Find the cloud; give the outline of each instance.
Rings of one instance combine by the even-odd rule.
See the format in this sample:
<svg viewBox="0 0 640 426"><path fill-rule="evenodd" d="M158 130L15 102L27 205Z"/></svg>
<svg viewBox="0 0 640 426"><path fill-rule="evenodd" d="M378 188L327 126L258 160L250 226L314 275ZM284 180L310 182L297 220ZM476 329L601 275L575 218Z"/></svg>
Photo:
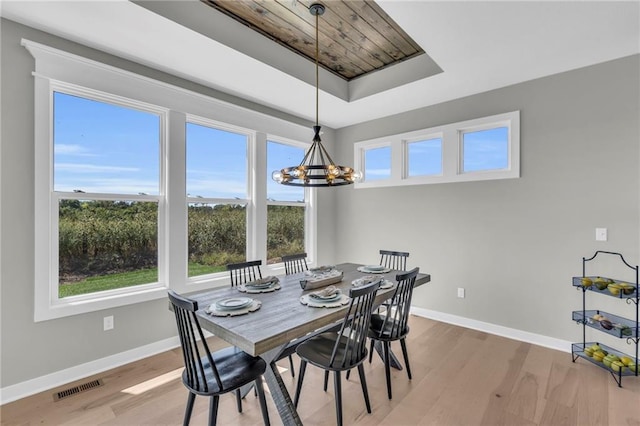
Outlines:
<svg viewBox="0 0 640 426"><path fill-rule="evenodd" d="M84 147L80 145L70 144L54 144L54 150L55 154L61 155L78 156L93 157L97 155L91 153Z"/></svg>
<svg viewBox="0 0 640 426"><path fill-rule="evenodd" d="M366 174L370 176L390 176L391 172L392 171L388 168L384 168L380 169L366 169Z"/></svg>

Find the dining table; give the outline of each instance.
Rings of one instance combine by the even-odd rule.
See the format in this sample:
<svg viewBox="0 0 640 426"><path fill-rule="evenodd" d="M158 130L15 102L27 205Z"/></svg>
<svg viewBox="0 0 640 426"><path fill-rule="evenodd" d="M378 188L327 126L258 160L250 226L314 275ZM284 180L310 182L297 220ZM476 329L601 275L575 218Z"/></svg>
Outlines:
<svg viewBox="0 0 640 426"><path fill-rule="evenodd" d="M281 419L284 425L301 425L302 423L277 367L276 362L288 353L292 353L296 345L318 332L329 328L344 319L348 305L343 305L336 307L311 307L301 303L301 297L319 289L303 290L300 281L308 278L308 273L302 273L278 276L280 288L275 291L252 294L241 293L237 287L219 288L191 293L186 296L198 303L198 310L196 314L202 328L251 355L262 357L268 365L264 377ZM242 315L226 316L214 316L209 313L209 307L217 301L225 298L247 296L260 301L260 308ZM348 295L353 281L369 274L359 271L364 265L352 263L335 264L335 269L343 273L342 280L334 284L344 294ZM378 289L375 302L377 306L394 295L395 285L391 289ZM375 275L395 283L396 274L401 271L390 270ZM419 273L415 282L415 288L430 281L430 274Z"/></svg>

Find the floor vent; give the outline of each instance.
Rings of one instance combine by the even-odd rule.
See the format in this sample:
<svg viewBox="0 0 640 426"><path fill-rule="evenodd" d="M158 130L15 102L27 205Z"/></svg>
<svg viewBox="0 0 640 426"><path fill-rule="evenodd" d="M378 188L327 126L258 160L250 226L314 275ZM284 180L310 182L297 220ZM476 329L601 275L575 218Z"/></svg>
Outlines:
<svg viewBox="0 0 640 426"><path fill-rule="evenodd" d="M68 389L54 393L53 398L54 396L54 402L80 393L103 385L103 381L101 379L97 379L77 386L72 387Z"/></svg>

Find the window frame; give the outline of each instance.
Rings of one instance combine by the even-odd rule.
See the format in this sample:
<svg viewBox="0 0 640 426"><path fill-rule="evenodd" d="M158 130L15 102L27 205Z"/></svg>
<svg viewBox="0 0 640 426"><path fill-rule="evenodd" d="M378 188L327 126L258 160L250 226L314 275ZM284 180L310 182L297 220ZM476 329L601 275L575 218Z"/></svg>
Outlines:
<svg viewBox="0 0 640 426"><path fill-rule="evenodd" d="M356 169L362 170L364 165L364 151L387 143L391 145L391 179L367 181L358 182L353 185L357 189L397 186L429 184L519 178L520 176L520 110L505 113L403 133L358 142L354 143L354 163ZM498 169L463 172L462 132L493 129L497 127L507 127L509 136L508 143L508 167L504 169ZM408 144L415 141L432 139L441 137L442 143L442 173L438 175L409 176Z"/></svg>
<svg viewBox="0 0 640 426"><path fill-rule="evenodd" d="M273 201L268 199L266 185L264 194L265 206L265 224L268 217L268 206L272 205L301 207L302 205L305 209L305 221L304 225L305 237L305 250L307 254L307 263L314 264L316 259L317 229L317 212L315 208L316 202L316 188L304 187L304 202L288 201ZM304 156L310 144L289 139L274 135L267 135L265 146L265 161L267 157L268 143L271 142L303 149ZM284 262L279 262L267 266L272 270L279 273L284 273ZM265 263L267 258L267 230L265 226L264 241L263 247ZM265 176L270 175L272 171L265 169Z"/></svg>
<svg viewBox="0 0 640 426"><path fill-rule="evenodd" d="M249 189L247 209L253 210L253 214L247 218L247 258L266 260L266 136L274 133L274 140L306 141L309 137L308 127L251 109L233 104L178 86L28 40L22 39L21 43L35 59L34 86L34 322L43 321L166 298L167 288L186 293L230 285L228 273L224 272L188 279L188 257L186 175L186 117L197 116L234 130L243 129L253 135L248 151L248 181ZM57 295L57 285L51 285L52 277L57 281L57 266L52 263L51 241L58 234L53 232L51 217L58 212L58 205L53 203L53 149L52 116L53 87L72 87L78 95L98 93L107 101L114 99L153 107L165 113L163 151L160 158L163 190L160 194L159 208L164 216L159 221L158 283L135 286L122 290L114 290L64 298L69 303L53 303L52 294ZM305 239L311 257L316 253L317 234L316 189L307 189L307 213L311 223L305 230L311 237ZM126 194L122 200L147 200L149 196ZM264 273L279 272L283 267L271 268L265 264ZM102 198L106 195L80 193L76 198L86 198L89 194ZM306 150L311 143L296 142Z"/></svg>
<svg viewBox="0 0 640 426"><path fill-rule="evenodd" d="M243 205L246 210L246 226L248 231L256 215L252 194L254 193L250 170L253 162L251 154L254 150L256 135L254 131L220 122L215 120L190 114L187 114L185 121L185 156L186 154L186 125L190 123L218 130L244 135L247 139L247 144L246 148L247 152L246 162L247 174L246 179L247 190L244 198L194 197L187 195L186 180L185 181L185 209L187 212L187 240L189 235L188 224L188 205L192 203L197 203L231 205L229 204ZM192 276L188 276L188 260L189 254L188 245L185 253L187 265L185 280L192 284L214 280L218 280L229 275L225 272L221 272ZM245 254L247 260L253 259L251 252L250 241L250 232L247 232L245 243L246 247ZM185 173L186 171L186 161L185 163Z"/></svg>

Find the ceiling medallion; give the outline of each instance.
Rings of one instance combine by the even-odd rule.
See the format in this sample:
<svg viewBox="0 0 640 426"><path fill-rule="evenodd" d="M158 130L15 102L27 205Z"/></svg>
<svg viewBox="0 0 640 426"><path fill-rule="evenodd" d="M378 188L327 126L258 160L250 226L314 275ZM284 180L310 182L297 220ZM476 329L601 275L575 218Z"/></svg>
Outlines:
<svg viewBox="0 0 640 426"><path fill-rule="evenodd" d="M316 123L313 127L314 135L311 146L298 166L288 167L272 172L272 180L284 185L308 187L326 187L348 185L358 181L362 178L362 173L346 166L336 165L322 144L320 135L321 127L318 123L319 74L319 68L318 59L319 55L318 26L319 16L324 13L325 7L321 4L314 4L309 7L310 13L316 17L316 52L315 56L316 64Z"/></svg>

